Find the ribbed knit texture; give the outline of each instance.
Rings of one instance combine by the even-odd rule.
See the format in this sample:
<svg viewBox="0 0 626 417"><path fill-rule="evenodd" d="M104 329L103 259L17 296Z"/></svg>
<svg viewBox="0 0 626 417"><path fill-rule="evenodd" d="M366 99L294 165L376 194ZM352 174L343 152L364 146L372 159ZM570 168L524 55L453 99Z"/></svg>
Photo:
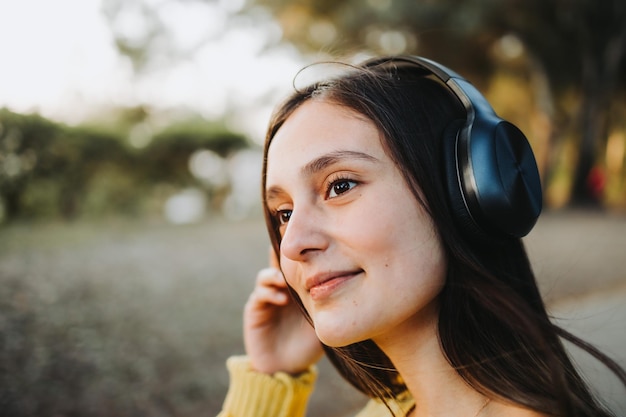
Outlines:
<svg viewBox="0 0 626 417"><path fill-rule="evenodd" d="M305 416L307 404L317 376L317 370L313 367L308 371L296 377L280 372L273 375L269 375L257 372L251 369L249 359L244 356L235 356L228 359L227 366L230 376L230 386L223 406L223 410L217 417L301 417Z"/></svg>

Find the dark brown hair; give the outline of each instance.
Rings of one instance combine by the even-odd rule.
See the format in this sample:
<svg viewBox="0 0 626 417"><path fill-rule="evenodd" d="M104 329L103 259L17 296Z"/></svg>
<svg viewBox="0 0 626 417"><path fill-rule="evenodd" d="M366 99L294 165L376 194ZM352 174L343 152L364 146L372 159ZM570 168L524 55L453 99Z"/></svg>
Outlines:
<svg viewBox="0 0 626 417"><path fill-rule="evenodd" d="M443 135L448 126L465 118L463 107L447 88L431 78L421 69L384 65L370 68L356 68L338 77L314 84L296 92L277 109L270 123L266 138L263 174L263 198L265 203L265 176L267 165L267 153L273 137L290 115L305 101L319 99L347 107L370 119L381 133L384 148L400 169L414 194L431 216L442 240L448 263L446 283L440 295L439 332L440 345L449 362L470 385L485 395L506 400L548 415L561 416L611 416L594 397L571 362L561 342L563 338L588 351L611 369L626 386L626 373L613 361L586 343L553 324L549 319L522 242L518 239L492 241L461 233L447 197L443 157ZM340 348L325 348L329 358L343 376L358 389L370 396L384 399L407 390L389 358L370 340ZM264 204L268 229L275 251L279 252L280 238L277 225Z"/></svg>

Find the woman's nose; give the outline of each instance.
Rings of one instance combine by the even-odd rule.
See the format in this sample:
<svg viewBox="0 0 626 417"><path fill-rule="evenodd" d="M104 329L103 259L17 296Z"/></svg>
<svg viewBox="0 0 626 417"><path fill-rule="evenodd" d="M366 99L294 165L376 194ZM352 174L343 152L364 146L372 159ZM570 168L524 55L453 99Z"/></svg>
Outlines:
<svg viewBox="0 0 626 417"><path fill-rule="evenodd" d="M282 254L288 258L295 261L303 261L309 258L314 253L325 250L328 245L328 236L325 231L323 217L319 212L314 209L305 209L301 208L293 211L284 231L280 246Z"/></svg>

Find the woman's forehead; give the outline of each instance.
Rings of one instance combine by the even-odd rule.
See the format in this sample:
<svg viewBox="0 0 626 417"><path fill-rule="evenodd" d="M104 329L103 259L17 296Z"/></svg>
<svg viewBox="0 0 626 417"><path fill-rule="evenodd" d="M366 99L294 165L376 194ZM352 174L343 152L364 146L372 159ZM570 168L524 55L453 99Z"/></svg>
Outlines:
<svg viewBox="0 0 626 417"><path fill-rule="evenodd" d="M319 100L309 100L293 112L286 120L274 136L268 148L268 169L272 163L280 160L297 158L306 159L320 153L347 151L359 151L375 155L383 152L379 132L373 122L351 109L331 102Z"/></svg>

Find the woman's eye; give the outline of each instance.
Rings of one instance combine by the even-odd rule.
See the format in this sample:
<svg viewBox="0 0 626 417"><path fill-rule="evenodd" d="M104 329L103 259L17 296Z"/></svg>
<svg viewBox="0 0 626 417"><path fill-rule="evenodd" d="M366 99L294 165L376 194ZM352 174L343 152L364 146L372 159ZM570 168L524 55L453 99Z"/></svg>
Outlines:
<svg viewBox="0 0 626 417"><path fill-rule="evenodd" d="M338 196L350 190L356 186L357 182L349 180L338 180L331 183L328 190L327 194L327 198L333 198Z"/></svg>
<svg viewBox="0 0 626 417"><path fill-rule="evenodd" d="M276 217L279 223L279 224L284 225L288 222L291 216L292 212L292 210L282 209L284 210L278 210L276 213Z"/></svg>

